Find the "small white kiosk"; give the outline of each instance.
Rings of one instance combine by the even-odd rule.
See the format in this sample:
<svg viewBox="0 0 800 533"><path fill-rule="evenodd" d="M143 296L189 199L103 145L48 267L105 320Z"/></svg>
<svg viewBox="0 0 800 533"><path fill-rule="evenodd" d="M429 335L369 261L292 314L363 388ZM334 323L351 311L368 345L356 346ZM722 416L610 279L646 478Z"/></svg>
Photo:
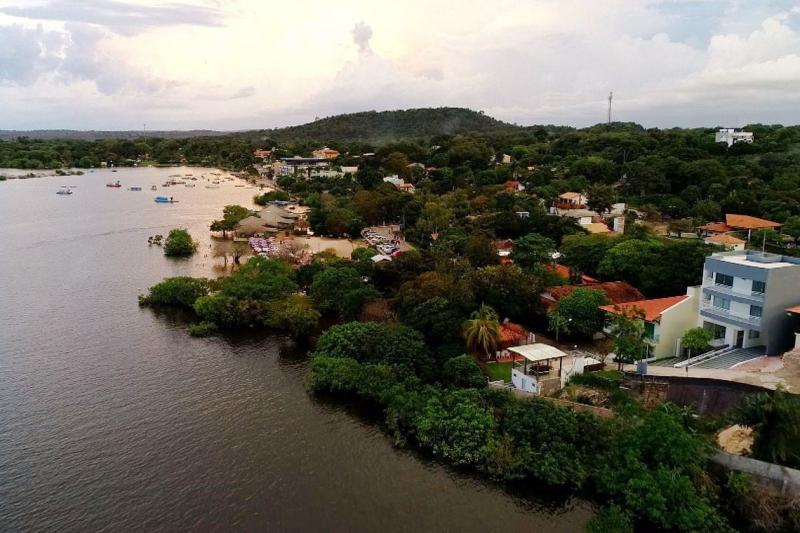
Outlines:
<svg viewBox="0 0 800 533"><path fill-rule="evenodd" d="M517 357L513 357L512 368L512 383L515 388L534 394L542 394L543 384L552 385L557 390L561 385L561 378L563 359L567 354L555 347L541 343L536 343L519 346L509 347L508 351L523 358L520 362ZM554 368L554 360L558 360L558 369Z"/></svg>

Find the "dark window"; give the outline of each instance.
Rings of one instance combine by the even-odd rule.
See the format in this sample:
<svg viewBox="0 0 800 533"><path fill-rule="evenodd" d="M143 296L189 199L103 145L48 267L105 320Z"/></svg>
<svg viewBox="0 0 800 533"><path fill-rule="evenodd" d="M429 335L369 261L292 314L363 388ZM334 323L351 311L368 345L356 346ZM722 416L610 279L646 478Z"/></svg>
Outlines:
<svg viewBox="0 0 800 533"><path fill-rule="evenodd" d="M750 305L750 316L755 317L762 317L763 310L761 306Z"/></svg>
<svg viewBox="0 0 800 533"><path fill-rule="evenodd" d="M752 283L752 292L755 293L765 293L765 282L761 281L755 281L755 279Z"/></svg>
<svg viewBox="0 0 800 533"><path fill-rule="evenodd" d="M713 339L717 340L725 337L726 328L720 325L708 322L704 322L703 327L712 334Z"/></svg>
<svg viewBox="0 0 800 533"><path fill-rule="evenodd" d="M715 282L718 285L723 285L729 287L733 287L733 276L725 274L720 273L716 273Z"/></svg>

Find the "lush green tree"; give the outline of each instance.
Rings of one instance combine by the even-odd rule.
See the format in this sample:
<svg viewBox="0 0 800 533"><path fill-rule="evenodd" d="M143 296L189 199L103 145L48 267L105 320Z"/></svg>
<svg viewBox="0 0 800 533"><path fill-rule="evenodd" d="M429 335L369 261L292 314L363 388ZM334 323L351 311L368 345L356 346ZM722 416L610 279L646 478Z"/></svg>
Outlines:
<svg viewBox="0 0 800 533"><path fill-rule="evenodd" d="M421 334L409 327L369 322L351 322L331 327L320 336L313 356L340 357L352 358L360 362L386 364L393 367L413 371L417 376L430 377L433 370L431 357Z"/></svg>
<svg viewBox="0 0 800 533"><path fill-rule="evenodd" d="M496 311L486 304L482 304L479 309L475 311L470 315L470 319L464 322L463 327L463 333L468 349L473 353L478 353L487 358L496 351L500 338L498 317Z"/></svg>
<svg viewBox="0 0 800 533"><path fill-rule="evenodd" d="M464 255L474 267L480 267L497 264L498 260L497 250L492 240L483 234L475 234L467 238L464 249Z"/></svg>
<svg viewBox="0 0 800 533"><path fill-rule="evenodd" d="M514 263L524 269L531 270L553 263L553 254L555 251L555 246L552 240L546 237L532 233L514 241L511 257Z"/></svg>
<svg viewBox="0 0 800 533"><path fill-rule="evenodd" d="M285 191L281 190L273 190L254 197L253 201L258 205L264 206L273 201L288 201L290 198L289 194Z"/></svg>
<svg viewBox="0 0 800 533"><path fill-rule="evenodd" d="M235 298L268 301L284 298L296 292L298 287L293 281L291 268L285 261L257 256L248 261L241 268L222 280L219 285L221 293L227 296Z"/></svg>
<svg viewBox="0 0 800 533"><path fill-rule="evenodd" d="M492 455L496 444L495 421L492 415L481 404L479 395L472 389L448 391L431 397L425 406L417 422L417 438L420 444L430 449L434 454L442 457L456 464L484 464Z"/></svg>
<svg viewBox="0 0 800 533"><path fill-rule="evenodd" d="M268 325L288 332L295 337L303 337L311 334L317 329L319 320L321 315L315 308L312 301L308 296L301 294L293 294L283 299L274 301L269 306Z"/></svg>
<svg viewBox="0 0 800 533"><path fill-rule="evenodd" d="M486 386L486 380L479 366L474 358L468 355L462 355L448 359L443 365L441 373L443 383L448 386L458 388L480 388Z"/></svg>
<svg viewBox="0 0 800 533"><path fill-rule="evenodd" d="M223 208L223 218L220 220L213 220L210 226L211 231L221 231L223 234L223 239L228 231L233 231L241 220L250 216L250 211L242 206L234 205L228 205Z"/></svg>
<svg viewBox="0 0 800 533"><path fill-rule="evenodd" d="M613 422L613 442L596 460L595 482L599 491L620 507L635 516L642 530L657 529L683 531L701 531L728 530L727 525L713 506L709 484L702 479L711 448L704 438L687 430L684 419L678 410L668 405L640 415L618 417Z"/></svg>
<svg viewBox="0 0 800 533"><path fill-rule="evenodd" d="M591 235L575 235L565 237L562 245L560 249L562 256L561 261L569 266L574 270L581 273L597 276L600 264L608 251L613 247L620 242L618 238L599 234Z"/></svg>
<svg viewBox="0 0 800 533"><path fill-rule="evenodd" d="M147 295L138 297L141 305L163 305L184 307L191 308L197 299L208 294L210 285L209 279L203 278L180 277L175 277L171 278L167 278L150 288Z"/></svg>
<svg viewBox="0 0 800 533"><path fill-rule="evenodd" d="M696 327L688 330L681 336L681 346L683 349L688 351L688 357L699 354L707 350L712 339L712 334L706 329L702 327Z"/></svg>
<svg viewBox="0 0 800 533"><path fill-rule="evenodd" d="M530 317L540 312L540 297L543 287L542 277L535 273L526 272L516 265L496 265L475 270L471 275L470 284L475 300L485 303L495 309L500 317L518 321L529 321Z"/></svg>
<svg viewBox="0 0 800 533"><path fill-rule="evenodd" d="M608 185L597 184L589 188L587 192L587 204L590 209L602 215L603 214L611 210L612 206L616 201L616 194L614 188Z"/></svg>
<svg viewBox="0 0 800 533"><path fill-rule="evenodd" d="M452 343L460 339L460 329L465 317L465 315L459 307L444 297L436 296L420 303L411 308L409 313L403 317L405 323L423 333L430 344L436 346L442 344Z"/></svg>
<svg viewBox="0 0 800 533"><path fill-rule="evenodd" d="M325 269L315 275L309 292L322 313L337 313L343 316L355 317L363 304L378 297L378 293L369 285L363 282L359 273L356 269L350 266L333 266Z"/></svg>
<svg viewBox="0 0 800 533"><path fill-rule="evenodd" d="M622 370L622 365L632 363L645 357L647 346L645 340L644 321L644 312L640 309L624 312L618 309L616 314L611 315L610 328L614 341L613 349L618 363L618 370Z"/></svg>
<svg viewBox="0 0 800 533"><path fill-rule="evenodd" d="M791 236L794 240L796 246L800 240L800 216L796 215L787 219L784 223L782 229L783 233Z"/></svg>
<svg viewBox="0 0 800 533"><path fill-rule="evenodd" d="M568 295L557 302L548 315L552 329L557 330L568 335L573 335L583 337L590 337L603 328L605 317L599 307L609 303L607 296L601 290L579 287L574 290Z"/></svg>
<svg viewBox="0 0 800 533"><path fill-rule="evenodd" d="M174 229L169 232L164 244L164 255L172 257L184 257L192 255L197 250L197 244L192 238L188 231L184 229Z"/></svg>
<svg viewBox="0 0 800 533"><path fill-rule="evenodd" d="M739 410L738 417L741 422L755 429L755 439L752 454L756 458L794 468L800 468L800 398L783 390L778 390L773 392L760 393L747 396Z"/></svg>

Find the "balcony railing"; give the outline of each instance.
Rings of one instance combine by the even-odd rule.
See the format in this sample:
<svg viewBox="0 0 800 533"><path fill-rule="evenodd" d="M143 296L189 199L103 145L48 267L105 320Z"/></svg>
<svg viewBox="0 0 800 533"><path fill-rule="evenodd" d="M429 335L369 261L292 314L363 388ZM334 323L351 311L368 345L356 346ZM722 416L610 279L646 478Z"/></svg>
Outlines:
<svg viewBox="0 0 800 533"><path fill-rule="evenodd" d="M734 319L755 325L761 325L761 317L752 315L743 315L736 313L724 308L713 305L714 304L705 300L702 304L702 309L709 311L714 314Z"/></svg>
<svg viewBox="0 0 800 533"><path fill-rule="evenodd" d="M705 285L704 288L705 288L733 296L738 296L746 298L750 298L756 300L763 300L764 296L764 293L755 291L740 291L733 288L733 286L714 282Z"/></svg>

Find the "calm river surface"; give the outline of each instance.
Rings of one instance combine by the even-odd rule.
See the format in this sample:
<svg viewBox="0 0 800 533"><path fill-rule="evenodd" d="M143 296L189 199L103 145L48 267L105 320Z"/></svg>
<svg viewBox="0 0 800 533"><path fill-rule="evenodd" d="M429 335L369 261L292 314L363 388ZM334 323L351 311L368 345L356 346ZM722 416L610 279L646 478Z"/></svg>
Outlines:
<svg viewBox="0 0 800 533"><path fill-rule="evenodd" d="M217 275L209 250L208 223L228 202L251 206L255 190L224 182L220 189L206 189L200 180L195 188L159 188L170 173L210 174L200 169L122 169L69 177L50 177L0 182L0 531L260 530L277 531L579 531L591 512L580 500L548 505L510 495L496 487L396 448L376 426L344 408L313 400L303 386L308 367L304 356L291 353L287 340L269 336L195 340L186 334L184 320L137 307L136 294L169 275ZM159 247L147 247L147 236L183 226L202 242L199 253L189 260L167 260ZM156 194L173 195L180 203L159 206L152 201ZM72 196L55 195L60 185L77 185ZM120 190L104 187L111 179L123 181ZM142 186L142 192L127 191L130 185Z"/></svg>

